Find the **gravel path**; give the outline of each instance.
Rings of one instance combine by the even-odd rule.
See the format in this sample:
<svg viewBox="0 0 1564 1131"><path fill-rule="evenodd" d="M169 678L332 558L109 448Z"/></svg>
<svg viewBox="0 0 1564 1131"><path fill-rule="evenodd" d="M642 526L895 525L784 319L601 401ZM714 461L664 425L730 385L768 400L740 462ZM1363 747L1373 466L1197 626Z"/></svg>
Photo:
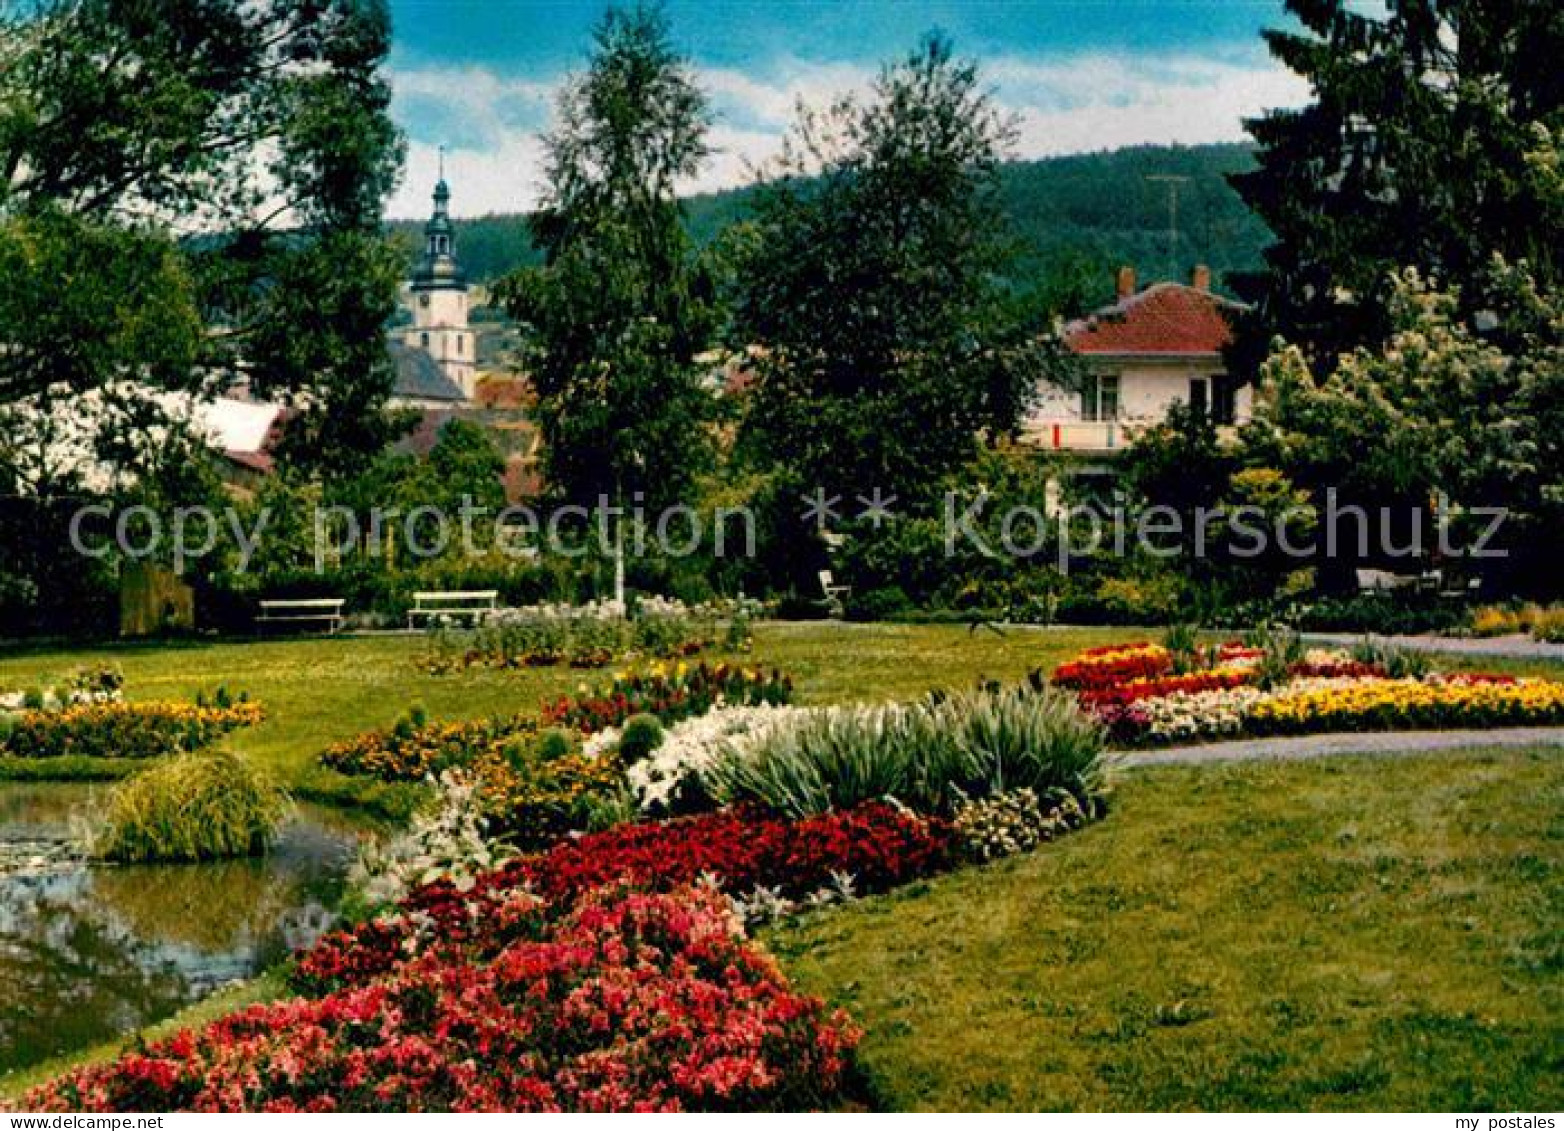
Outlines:
<svg viewBox="0 0 1564 1131"><path fill-rule="evenodd" d="M1564 663L1564 644L1543 642L1521 634L1484 638L1463 638L1432 635L1389 635L1367 634L1371 640L1418 651L1458 655L1547 660ZM1340 633L1304 632L1303 637L1308 643L1350 648L1364 639L1364 633ZM1100 626L1007 624L999 626L1005 630L1052 631L1070 631ZM1140 630L1147 639L1159 639L1163 629L1153 627ZM1237 638L1243 635L1242 629L1224 630L1225 635Z"/></svg>
<svg viewBox="0 0 1564 1131"><path fill-rule="evenodd" d="M1564 747L1564 727L1518 727L1482 730L1425 731L1329 734L1240 740L1110 754L1112 764L1128 769L1165 764L1197 765L1237 761L1293 760L1359 754L1414 755L1431 751L1485 747L1546 746Z"/></svg>
<svg viewBox="0 0 1564 1131"><path fill-rule="evenodd" d="M1460 638L1425 635L1387 636L1371 635L1371 640L1414 650L1444 654L1564 661L1564 644L1542 642L1523 635L1515 635L1487 638ZM1363 639L1362 634L1304 633L1306 641L1350 648Z"/></svg>

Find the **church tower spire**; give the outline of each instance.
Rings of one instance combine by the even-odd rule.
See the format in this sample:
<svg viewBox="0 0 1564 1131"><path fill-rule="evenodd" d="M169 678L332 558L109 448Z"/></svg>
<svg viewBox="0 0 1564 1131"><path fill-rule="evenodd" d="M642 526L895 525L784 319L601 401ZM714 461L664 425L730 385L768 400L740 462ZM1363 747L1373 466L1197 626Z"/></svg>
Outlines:
<svg viewBox="0 0 1564 1131"><path fill-rule="evenodd" d="M449 215L450 189L444 174L444 151L441 147L439 163L439 177L433 192L433 210L424 230L424 253L409 282L413 300L413 324L406 334L406 345L426 350L469 398L473 395L476 376L473 333L468 323L468 289L465 274L456 256L455 230Z"/></svg>

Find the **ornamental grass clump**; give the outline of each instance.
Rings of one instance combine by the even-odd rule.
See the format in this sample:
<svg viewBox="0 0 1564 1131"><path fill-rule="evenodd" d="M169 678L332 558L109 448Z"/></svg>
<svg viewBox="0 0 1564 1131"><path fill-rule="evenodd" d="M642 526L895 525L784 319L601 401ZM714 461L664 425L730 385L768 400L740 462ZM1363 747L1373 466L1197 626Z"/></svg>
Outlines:
<svg viewBox="0 0 1564 1131"><path fill-rule="evenodd" d="M892 796L910 803L916 763L920 756L944 762L944 754L928 750L943 739L931 729L928 712L907 705L874 705L805 712L777 727L752 749L737 751L719 761L708 774L714 796L724 802L754 800L781 814L793 817L813 816Z"/></svg>
<svg viewBox="0 0 1564 1131"><path fill-rule="evenodd" d="M292 810L287 794L242 759L228 752L176 755L121 784L110 796L103 818L89 836L88 847L92 857L128 863L192 862L259 855L271 847L276 831Z"/></svg>
<svg viewBox="0 0 1564 1131"><path fill-rule="evenodd" d="M1391 679L1412 678L1421 678L1429 674L1432 669L1432 659L1426 654L1366 637L1353 646L1351 655L1354 662L1373 668Z"/></svg>
<svg viewBox="0 0 1564 1131"><path fill-rule="evenodd" d="M888 797L926 813L948 813L962 801L1021 788L1065 790L1085 801L1101 789L1102 726L1076 708L1073 697L1048 687L980 690L906 705L861 706L799 713L773 728L757 741L731 751L706 773L712 794L722 801L755 801L785 816L810 816Z"/></svg>
<svg viewBox="0 0 1564 1131"><path fill-rule="evenodd" d="M1274 624L1266 624L1253 631L1245 643L1260 651L1254 682L1262 688L1269 689L1287 683L1295 667L1304 661L1306 652L1301 635L1289 626Z"/></svg>
<svg viewBox="0 0 1564 1131"><path fill-rule="evenodd" d="M962 798L977 798L1022 789L1044 793L1061 789L1085 802L1101 791L1103 783L1101 758L1105 742L1103 727L1079 709L1071 696L1046 688L1037 690L1020 688L981 692L955 697L942 704L942 727L954 735L958 757L924 785L924 796L946 809Z"/></svg>

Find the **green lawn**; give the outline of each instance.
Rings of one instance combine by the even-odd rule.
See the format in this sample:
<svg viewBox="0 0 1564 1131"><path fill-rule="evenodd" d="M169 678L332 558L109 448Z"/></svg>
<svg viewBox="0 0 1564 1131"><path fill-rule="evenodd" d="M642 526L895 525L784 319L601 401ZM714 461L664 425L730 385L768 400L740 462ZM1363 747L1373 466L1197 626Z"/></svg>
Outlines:
<svg viewBox="0 0 1564 1131"><path fill-rule="evenodd" d="M845 1004L868 1031L862 1057L876 1102L895 1107L1564 1107L1564 883L1564 774L1558 754L1512 752L1251 767L1145 769L1125 778L1110 819L1026 858L961 873L776 930L768 937L800 984ZM228 741L304 795L397 808L409 795L320 771L314 757L330 741L392 722L414 702L442 719L535 709L541 699L607 675L554 669L430 676L417 666L418 637L377 636L29 651L0 657L0 690L50 682L86 661L121 664L131 698L189 697L224 683L265 703L268 720ZM793 673L801 703L900 698L1056 665L1085 647L1157 635L1140 629L969 631L963 626L761 625L750 661ZM1474 660L1447 665L1560 675L1560 665ZM267 997L276 987L264 979L221 999L227 1005ZM59 1064L0 1080L3 1096ZM217 1006L208 1002L163 1027L203 1020ZM104 1058L112 1047L70 1059Z"/></svg>
<svg viewBox="0 0 1564 1131"><path fill-rule="evenodd" d="M1476 751L1416 758L1143 770L1125 776L1109 819L1029 856L971 870L776 928L767 937L795 982L846 1007L867 1032L860 1055L875 1103L901 1109L1267 1109L1558 1110L1564 1106L1564 757L1557 751Z"/></svg>
<svg viewBox="0 0 1564 1131"><path fill-rule="evenodd" d="M368 636L122 646L13 654L0 659L0 690L50 683L83 663L105 661L121 665L131 699L190 698L199 690L244 689L266 706L267 718L262 725L233 733L227 744L256 760L301 794L325 800L382 802L395 811L406 792L376 788L318 769L314 757L330 742L394 722L411 704L422 703L434 718L457 718L535 710L541 700L610 674L553 668L429 675L415 662L426 643L416 636ZM814 623L761 625L752 652L743 661L781 668L794 676L802 703L915 697L937 686L964 686L981 677L1018 678L1035 666L1052 667L1081 649L1138 635L1127 629L988 632L971 633L963 626L883 626Z"/></svg>

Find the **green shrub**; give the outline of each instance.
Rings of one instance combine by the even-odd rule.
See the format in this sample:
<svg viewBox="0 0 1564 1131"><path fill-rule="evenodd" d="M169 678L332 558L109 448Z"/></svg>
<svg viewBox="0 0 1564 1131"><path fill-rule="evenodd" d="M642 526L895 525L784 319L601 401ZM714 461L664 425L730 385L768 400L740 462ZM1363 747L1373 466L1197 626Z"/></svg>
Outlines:
<svg viewBox="0 0 1564 1131"><path fill-rule="evenodd" d="M503 741L498 748L500 755L513 771L528 775L536 765L552 763L568 757L578 751L578 741L569 731L556 727L534 733L521 732ZM479 754L475 760L481 762L483 757Z"/></svg>
<svg viewBox="0 0 1564 1131"><path fill-rule="evenodd" d="M1564 642L1564 605L1548 605L1528 604L1522 612L1521 619L1527 631L1537 640L1547 642Z"/></svg>
<svg viewBox="0 0 1564 1131"><path fill-rule="evenodd" d="M549 762L563 758L573 753L576 747L576 741L570 732L562 728L554 727L539 733L533 745L533 754L538 761Z"/></svg>
<svg viewBox="0 0 1564 1131"><path fill-rule="evenodd" d="M1217 627L1240 628L1268 621L1283 621L1307 632L1343 632L1391 635L1443 632L1467 627L1468 610L1461 603L1411 589L1362 593L1349 596L1299 596L1231 604L1213 612L1206 622Z"/></svg>
<svg viewBox="0 0 1564 1131"><path fill-rule="evenodd" d="M908 611L913 603L899 585L892 585L853 594L847 604L846 613L849 619L861 622L873 622L891 619Z"/></svg>
<svg viewBox="0 0 1564 1131"><path fill-rule="evenodd" d="M1469 627L1472 634L1481 637L1486 637L1519 633L1528 633L1538 640L1553 642L1564 640L1564 605L1544 605L1533 602L1520 605L1488 605L1473 610Z"/></svg>
<svg viewBox="0 0 1564 1131"><path fill-rule="evenodd" d="M93 857L124 862L190 862L256 855L265 852L292 805L285 793L236 755L221 753L179 754L122 783L112 792L102 820L89 837L89 851Z"/></svg>
<svg viewBox="0 0 1564 1131"><path fill-rule="evenodd" d="M755 800L784 815L804 817L889 796L927 813L947 813L963 801L1017 789L1062 789L1086 801L1101 787L1101 728L1077 709L1073 696L1050 688L986 689L910 705L862 706L807 712L769 732L755 747L728 752L707 775L707 786L720 801Z"/></svg>
<svg viewBox="0 0 1564 1131"><path fill-rule="evenodd" d="M664 732L660 720L654 715L643 713L629 718L622 728L618 748L620 758L626 766L634 764L649 756L662 743Z"/></svg>
<svg viewBox="0 0 1564 1131"><path fill-rule="evenodd" d="M1182 601L1184 581L1171 571L1104 578L1097 587L1096 598L1110 615L1127 623L1164 623L1175 615Z"/></svg>

